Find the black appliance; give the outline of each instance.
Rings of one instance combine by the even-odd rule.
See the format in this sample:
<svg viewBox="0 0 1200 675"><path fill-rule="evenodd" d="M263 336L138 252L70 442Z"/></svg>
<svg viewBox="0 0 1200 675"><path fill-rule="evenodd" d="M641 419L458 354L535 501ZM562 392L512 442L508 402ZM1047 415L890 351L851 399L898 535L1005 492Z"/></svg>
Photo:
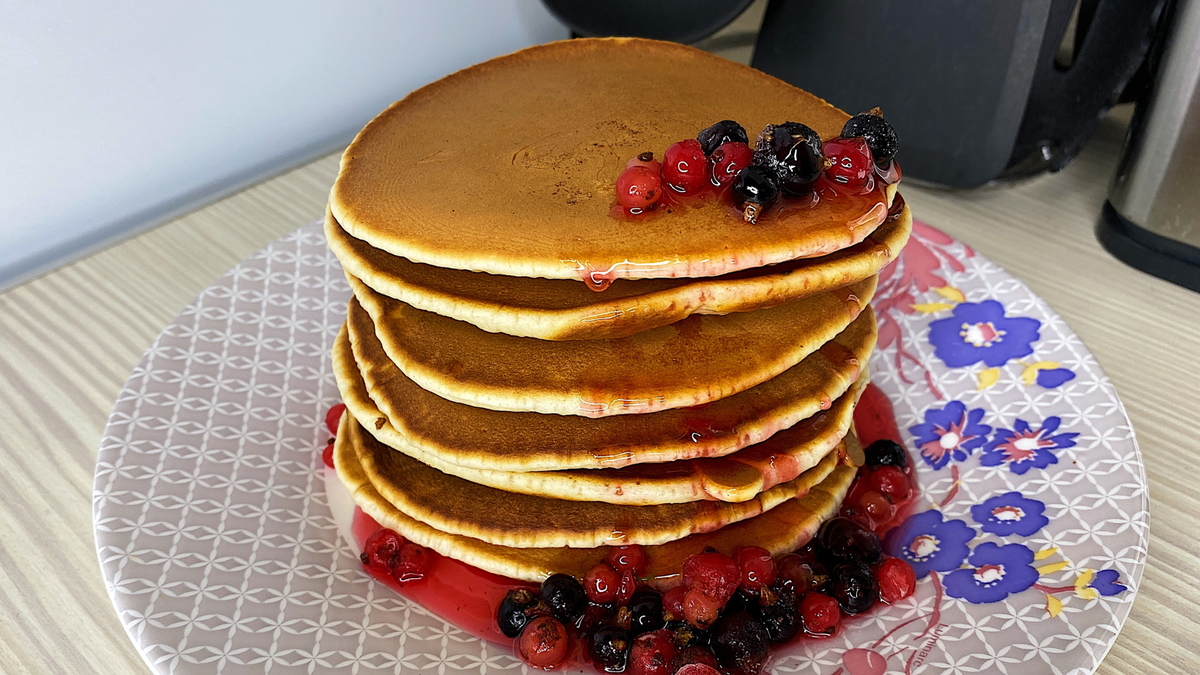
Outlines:
<svg viewBox="0 0 1200 675"><path fill-rule="evenodd" d="M769 0L751 65L811 92L852 113L879 106L900 135L900 159L907 177L952 187L970 187L1066 167L1141 68L1166 0ZM547 6L581 35L625 35L693 42L725 25L750 3L703 0L544 0ZM1074 37L1062 48L1070 27Z"/></svg>

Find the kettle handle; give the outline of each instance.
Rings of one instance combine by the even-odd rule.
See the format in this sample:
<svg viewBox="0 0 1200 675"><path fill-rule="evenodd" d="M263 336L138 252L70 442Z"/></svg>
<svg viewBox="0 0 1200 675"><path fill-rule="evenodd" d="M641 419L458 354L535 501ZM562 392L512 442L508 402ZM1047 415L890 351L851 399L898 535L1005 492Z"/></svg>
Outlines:
<svg viewBox="0 0 1200 675"><path fill-rule="evenodd" d="M1083 39L1076 38L1074 61L1067 67L1055 63L1059 45L1066 32L1075 3L1068 0L1056 0L1051 7L1046 32L1038 56L1029 96L1008 166L1002 176L1008 178L1034 174L1043 170L1057 171L1070 163L1097 127L1103 112L1114 105L1145 59L1158 29L1167 0L1081 0L1077 29Z"/></svg>

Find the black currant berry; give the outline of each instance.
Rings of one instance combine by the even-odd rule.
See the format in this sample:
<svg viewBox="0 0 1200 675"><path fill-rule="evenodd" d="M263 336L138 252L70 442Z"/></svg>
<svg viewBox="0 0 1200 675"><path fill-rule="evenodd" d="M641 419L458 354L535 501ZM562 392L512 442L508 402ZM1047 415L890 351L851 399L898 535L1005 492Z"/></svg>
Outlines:
<svg viewBox="0 0 1200 675"><path fill-rule="evenodd" d="M662 596L656 591L645 589L634 592L630 600L629 607L631 614L631 625L630 629L631 635L635 637L644 633L660 629L664 625Z"/></svg>
<svg viewBox="0 0 1200 675"><path fill-rule="evenodd" d="M705 155L709 155L721 145L727 142L735 142L748 143L748 137L744 128L733 120L723 120L701 131L696 138L700 143Z"/></svg>
<svg viewBox="0 0 1200 675"><path fill-rule="evenodd" d="M880 115L869 112L856 115L847 121L842 130L841 136L847 138L861 137L866 141L876 164L881 167L886 167L895 155L898 149L898 141L895 131L887 121Z"/></svg>
<svg viewBox="0 0 1200 675"><path fill-rule="evenodd" d="M864 448L865 461L868 466L888 465L903 468L907 466L908 462L907 454L903 446L893 440L882 439L873 442Z"/></svg>
<svg viewBox="0 0 1200 675"><path fill-rule="evenodd" d="M706 646L710 643L711 637L710 632L698 628L686 620L680 619L666 622L664 628L673 632L675 635L676 644L680 647L697 646Z"/></svg>
<svg viewBox="0 0 1200 675"><path fill-rule="evenodd" d="M762 164L768 167L776 174L780 190L785 194L796 196L807 194L827 164L822 153L822 141L815 131L803 124L792 122L776 125L767 125L757 138L753 163Z"/></svg>
<svg viewBox="0 0 1200 675"><path fill-rule="evenodd" d="M869 610L876 602L879 592L877 582L870 568L862 563L847 563L835 567L831 573L830 594L838 603L841 610L847 614L858 614Z"/></svg>
<svg viewBox="0 0 1200 675"><path fill-rule="evenodd" d="M631 644L631 640L627 631L615 625L609 624L599 628L588 636L587 643L588 655L595 665L610 673L623 672L626 668Z"/></svg>
<svg viewBox="0 0 1200 675"><path fill-rule="evenodd" d="M743 212L743 216L746 221L752 224L756 223L761 212L778 198L779 190L776 174L764 165L753 164L743 169L733 183L732 188L732 197L735 205Z"/></svg>
<svg viewBox="0 0 1200 675"><path fill-rule="evenodd" d="M586 595L582 585L572 576L560 573L552 575L543 582L540 592L541 598L550 608L558 619L565 623L574 623L582 612L587 602Z"/></svg>
<svg viewBox="0 0 1200 675"><path fill-rule="evenodd" d="M747 613L739 612L725 615L713 628L712 650L719 663L724 669L749 674L759 673L768 654L769 646L766 632L761 624Z"/></svg>
<svg viewBox="0 0 1200 675"><path fill-rule="evenodd" d="M534 611L538 603L538 598L534 593L526 589L514 589L509 591L499 605L496 618L500 629L505 636L515 638L520 634L527 623L538 614Z"/></svg>
<svg viewBox="0 0 1200 675"><path fill-rule="evenodd" d="M796 636L801 628L795 589L791 584L777 583L761 592L757 603L752 604L752 613L763 627L769 641L777 644L787 642Z"/></svg>
<svg viewBox="0 0 1200 675"><path fill-rule="evenodd" d="M857 522L848 518L839 516L826 521L821 527L817 536L817 553L829 567L843 563L856 562L871 566L879 560L882 554L882 547L877 535Z"/></svg>

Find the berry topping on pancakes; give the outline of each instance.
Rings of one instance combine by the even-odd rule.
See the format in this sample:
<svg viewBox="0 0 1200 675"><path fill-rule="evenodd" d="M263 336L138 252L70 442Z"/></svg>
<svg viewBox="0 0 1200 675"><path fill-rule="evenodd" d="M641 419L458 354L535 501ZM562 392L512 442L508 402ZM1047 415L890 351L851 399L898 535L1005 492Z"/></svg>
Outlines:
<svg viewBox="0 0 1200 675"><path fill-rule="evenodd" d="M744 127L732 120L722 120L703 130L696 136L706 155L710 155L723 144L733 142L748 143L748 137Z"/></svg>
<svg viewBox="0 0 1200 675"><path fill-rule="evenodd" d="M863 138L866 142L870 149L875 163L881 167L888 166L898 150L898 138L893 128L882 116L881 112L876 108L869 112L861 113L850 118L843 127L841 136L845 138Z"/></svg>

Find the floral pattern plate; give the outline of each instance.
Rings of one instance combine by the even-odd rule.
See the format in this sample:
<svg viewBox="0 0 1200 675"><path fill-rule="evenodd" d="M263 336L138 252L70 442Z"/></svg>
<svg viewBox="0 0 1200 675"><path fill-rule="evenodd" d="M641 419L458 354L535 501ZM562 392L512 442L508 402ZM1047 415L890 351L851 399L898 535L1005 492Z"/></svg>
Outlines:
<svg viewBox="0 0 1200 675"><path fill-rule="evenodd" d="M520 672L525 668L510 652L472 639L366 577L352 549L340 540L323 488L324 412L338 399L328 357L350 293L316 222L270 245L223 276L166 328L142 359L118 399L100 448L94 487L94 524L100 564L113 603L134 644L157 673ZM890 553L909 559L920 575L915 597L847 621L832 639L804 641L777 654L769 666L774 673L873 675L884 673L1092 673L1110 648L1130 608L1144 565L1148 528L1146 479L1132 429L1112 386L1079 340L1027 287L962 244L919 222L899 262L883 272L875 304L880 324L880 347L872 362L872 378L890 398L917 465L924 503L884 541Z"/></svg>

